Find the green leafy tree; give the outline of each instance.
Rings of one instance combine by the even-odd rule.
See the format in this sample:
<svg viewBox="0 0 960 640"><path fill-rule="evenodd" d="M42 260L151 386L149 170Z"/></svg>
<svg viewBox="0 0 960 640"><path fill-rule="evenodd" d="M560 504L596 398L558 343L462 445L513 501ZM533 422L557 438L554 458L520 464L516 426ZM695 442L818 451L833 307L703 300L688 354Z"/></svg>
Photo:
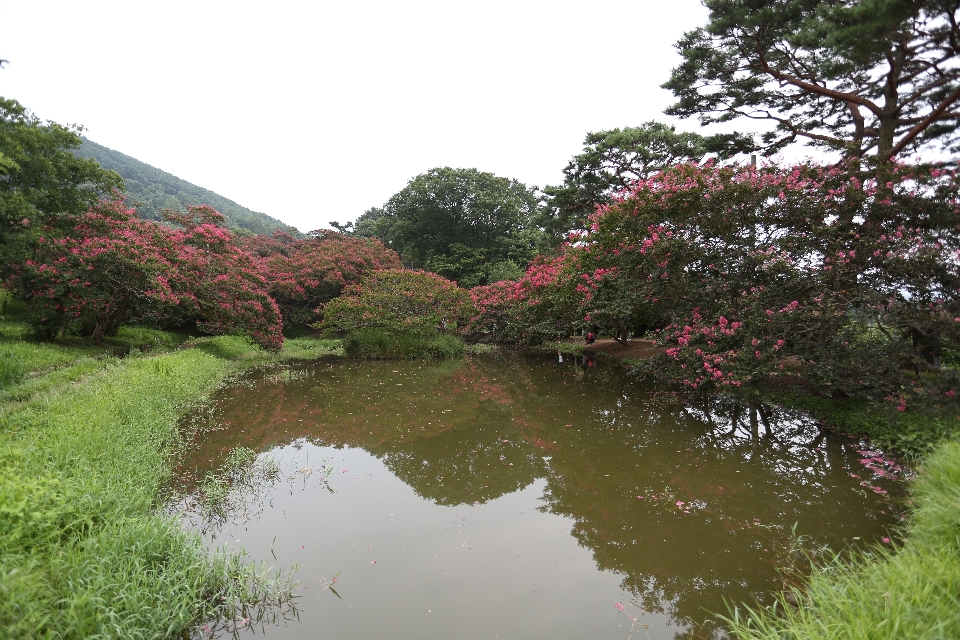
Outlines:
<svg viewBox="0 0 960 640"><path fill-rule="evenodd" d="M564 170L564 181L562 185L545 187L544 192L548 197L548 205L544 225L556 238L573 229L583 229L587 219L596 209L597 205L610 203L613 195L663 170L683 162L697 162L709 153L719 153L723 158L750 147L748 138L734 134L721 134L707 138L696 133L677 132L673 126L651 121L640 126L589 133L585 138L583 152L573 157Z"/></svg>
<svg viewBox="0 0 960 640"><path fill-rule="evenodd" d="M370 209L356 223L356 234L376 237L398 252L406 263L428 269L458 282L463 286L472 286L486 282L495 265L508 261L524 266L544 247L545 235L537 225L540 202L535 190L517 181L474 169L454 169L446 167L432 169L414 178L380 209Z"/></svg>
<svg viewBox="0 0 960 640"><path fill-rule="evenodd" d="M0 243L6 244L12 237L32 226L54 223L60 218L78 218L97 202L99 196L123 187L122 178L114 172L103 169L95 160L77 157L71 152L81 145L80 126L65 126L50 122L43 122L16 100L0 98Z"/></svg>
<svg viewBox="0 0 960 640"><path fill-rule="evenodd" d="M673 91L679 100L666 113L683 117L697 116L704 125L741 119L770 123L774 128L762 135L758 145L770 153L798 140L843 151L849 157L874 156L882 161L935 142L947 145L957 142L956 129L960 113L960 3L955 1L855 0L824 2L817 0L703 0L710 12L708 25L686 33L676 46L683 60L663 86Z"/></svg>

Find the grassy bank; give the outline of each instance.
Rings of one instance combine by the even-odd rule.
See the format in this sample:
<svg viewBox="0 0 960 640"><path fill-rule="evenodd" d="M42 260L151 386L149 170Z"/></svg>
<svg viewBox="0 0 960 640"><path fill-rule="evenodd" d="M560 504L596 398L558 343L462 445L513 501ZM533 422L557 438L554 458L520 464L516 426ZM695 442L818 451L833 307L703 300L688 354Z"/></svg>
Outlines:
<svg viewBox="0 0 960 640"><path fill-rule="evenodd" d="M426 329L406 331L399 331L375 327L356 329L344 337L344 351L348 357L367 359L422 359L456 357L465 354L466 344L456 336Z"/></svg>
<svg viewBox="0 0 960 640"><path fill-rule="evenodd" d="M251 585L263 586L263 579L239 559L207 554L195 536L182 531L177 521L157 512L159 492L169 477L171 457L178 443L177 422L182 413L222 381L232 371L247 364L279 357L307 357L332 350L332 342L303 338L292 340L281 356L263 354L239 338L229 337L187 341L171 334L138 329L117 337L132 354L121 358L116 343L93 347L82 343L36 344L19 334L16 318L6 317L0 329L0 351L14 354L18 368L0 387L3 400L0 415L0 636L14 638L158 638L178 636L197 619L211 617L217 605L230 607L246 598ZM154 351L148 356L133 344L137 336L150 338L141 345Z"/></svg>
<svg viewBox="0 0 960 640"><path fill-rule="evenodd" d="M903 547L895 550L877 550L851 564L835 564L815 571L806 590L793 593L800 606L793 606L781 601L776 608L759 611L741 611L734 618L734 632L740 639L786 639L797 640L833 638L856 639L899 638L960 638L960 475L960 442L944 443L927 459L911 494L916 509L907 529Z"/></svg>

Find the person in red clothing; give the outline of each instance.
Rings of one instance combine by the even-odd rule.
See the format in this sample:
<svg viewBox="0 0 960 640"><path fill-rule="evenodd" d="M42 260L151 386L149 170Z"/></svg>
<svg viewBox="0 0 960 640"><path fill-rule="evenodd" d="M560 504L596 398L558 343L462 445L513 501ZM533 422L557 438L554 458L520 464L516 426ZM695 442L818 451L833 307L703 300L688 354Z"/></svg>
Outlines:
<svg viewBox="0 0 960 640"><path fill-rule="evenodd" d="M585 343L588 344L592 344L596 341L596 336L592 331L588 331L585 338Z"/></svg>

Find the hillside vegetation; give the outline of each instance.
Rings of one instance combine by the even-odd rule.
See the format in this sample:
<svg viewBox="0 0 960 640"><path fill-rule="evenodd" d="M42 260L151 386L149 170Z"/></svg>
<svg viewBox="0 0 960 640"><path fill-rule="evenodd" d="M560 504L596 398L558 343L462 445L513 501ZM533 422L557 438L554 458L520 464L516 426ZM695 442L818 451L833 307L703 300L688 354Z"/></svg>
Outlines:
<svg viewBox="0 0 960 640"><path fill-rule="evenodd" d="M95 159L100 165L121 175L125 182L125 191L130 201L136 203L138 215L145 219L161 220L161 211L166 208L184 212L186 205L210 205L225 216L226 225L233 230L244 229L257 234L269 234L277 228L289 233L298 234L296 229L268 215L248 209L216 193L188 182L127 155L103 146L84 138L80 147L75 150L76 155Z"/></svg>

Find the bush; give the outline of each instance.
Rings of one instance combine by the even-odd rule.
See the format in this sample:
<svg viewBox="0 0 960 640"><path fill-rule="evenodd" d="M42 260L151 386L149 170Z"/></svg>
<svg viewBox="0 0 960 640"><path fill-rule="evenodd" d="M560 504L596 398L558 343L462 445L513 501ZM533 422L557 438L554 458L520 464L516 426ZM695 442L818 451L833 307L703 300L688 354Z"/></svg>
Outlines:
<svg viewBox="0 0 960 640"><path fill-rule="evenodd" d="M358 329L350 333L344 340L344 350L347 356L355 358L388 359L447 358L463 355L466 345L457 337L429 330L411 331L398 331L372 327Z"/></svg>

